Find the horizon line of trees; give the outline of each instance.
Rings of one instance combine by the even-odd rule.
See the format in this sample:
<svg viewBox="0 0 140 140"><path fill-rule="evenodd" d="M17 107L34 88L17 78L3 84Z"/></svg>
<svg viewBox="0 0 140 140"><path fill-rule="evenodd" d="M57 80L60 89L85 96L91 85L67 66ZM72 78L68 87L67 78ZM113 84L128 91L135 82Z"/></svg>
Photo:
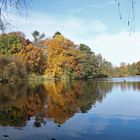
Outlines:
<svg viewBox="0 0 140 140"><path fill-rule="evenodd" d="M136 61L138 62L135 62L131 64L128 63L127 65L125 62L121 62L120 66L118 67L114 67L114 76L119 77L132 76L136 75L140 75L140 61Z"/></svg>
<svg viewBox="0 0 140 140"><path fill-rule="evenodd" d="M120 76L133 75L140 74L140 61L134 64L130 65L123 64L119 67L113 67L111 63L104 59L101 54L95 54L95 52L91 51L90 47L82 43L78 45L63 36L60 32L56 32L51 38L45 38L45 34L37 31L34 31L32 34L34 41L29 41L31 40L25 38L25 35L21 32L13 32L2 34L0 36L0 80L5 79L14 79L12 80L21 79L25 79L30 74L40 75L44 75L48 79L60 79L64 78L77 79L84 79L100 77Z"/></svg>

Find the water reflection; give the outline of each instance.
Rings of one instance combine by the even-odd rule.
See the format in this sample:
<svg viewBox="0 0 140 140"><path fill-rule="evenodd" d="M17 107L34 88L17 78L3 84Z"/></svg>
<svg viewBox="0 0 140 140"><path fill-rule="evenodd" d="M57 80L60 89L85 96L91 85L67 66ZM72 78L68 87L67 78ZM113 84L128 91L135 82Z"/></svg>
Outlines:
<svg viewBox="0 0 140 140"><path fill-rule="evenodd" d="M36 127L40 127L46 124L48 120L51 120L58 124L62 124L76 113L85 113L89 111L92 107L94 105L98 102L102 102L105 97L111 92L113 88L121 87L121 91L132 89L140 91L140 85L138 82L120 83L121 82L114 83L116 82L96 81L89 80L87 81L56 81L58 82L49 81L39 85L22 84L16 85L0 85L0 125L5 126L10 125L8 126L12 126L21 127L26 126L27 121L31 119L34 115L34 119L33 126ZM60 125L57 126L60 127Z"/></svg>
<svg viewBox="0 0 140 140"><path fill-rule="evenodd" d="M140 82L115 82L113 83L114 87L121 87L122 93L124 91L131 90L136 91L140 91Z"/></svg>

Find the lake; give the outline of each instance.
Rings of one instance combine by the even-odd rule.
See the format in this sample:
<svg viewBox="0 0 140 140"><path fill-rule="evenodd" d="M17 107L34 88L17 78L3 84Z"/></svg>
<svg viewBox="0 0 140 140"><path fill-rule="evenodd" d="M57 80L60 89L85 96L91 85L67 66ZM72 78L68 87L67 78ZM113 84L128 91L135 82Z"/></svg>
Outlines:
<svg viewBox="0 0 140 140"><path fill-rule="evenodd" d="M126 140L140 140L140 75L135 77L117 78L111 78L92 80L80 81L47 81L41 84L33 83L33 82L28 84L26 83L17 85L9 84L4 85L0 85L0 140L68 140Z"/></svg>

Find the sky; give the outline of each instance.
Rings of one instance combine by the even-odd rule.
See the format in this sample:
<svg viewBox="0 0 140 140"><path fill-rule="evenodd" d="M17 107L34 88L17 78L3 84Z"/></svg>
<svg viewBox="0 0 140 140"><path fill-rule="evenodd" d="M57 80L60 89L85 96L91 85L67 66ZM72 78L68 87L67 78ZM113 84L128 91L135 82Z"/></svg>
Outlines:
<svg viewBox="0 0 140 140"><path fill-rule="evenodd" d="M45 33L46 37L52 37L55 32L58 31L62 33L66 37L78 44L82 43L88 45L96 54L100 53L105 59L109 61L115 66L120 64L121 62L132 63L140 60L140 27L139 25L140 21L139 16L140 18L140 1L136 0L135 9L135 33L131 32L129 26L128 28L127 22L130 12L130 0L121 0L121 7L122 20L120 20L119 15L119 10L117 4L114 0L60 0L32 0L31 6L28 9L27 14L20 14L12 10L8 13L6 13L6 17L11 21L12 27L8 28L8 31L21 31L25 34L27 38L33 40L31 33L37 29L40 33Z"/></svg>

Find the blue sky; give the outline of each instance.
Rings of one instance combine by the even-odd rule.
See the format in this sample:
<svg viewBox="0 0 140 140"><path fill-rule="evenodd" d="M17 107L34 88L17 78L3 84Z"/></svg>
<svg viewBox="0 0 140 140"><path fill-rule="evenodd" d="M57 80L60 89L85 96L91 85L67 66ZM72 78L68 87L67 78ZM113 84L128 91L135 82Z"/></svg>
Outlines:
<svg viewBox="0 0 140 140"><path fill-rule="evenodd" d="M32 7L28 10L29 16L27 17L22 16L15 12L11 12L7 15L11 22L14 27L9 29L9 31L17 31L19 30L25 33L26 36L32 40L31 34L35 29L46 34L46 37L51 37L56 31L60 31L63 35L75 42L76 44L83 43L87 44L96 53L101 53L103 57L110 61L115 65L119 65L123 61L127 63L131 63L135 61L140 60L140 54L139 56L140 48L140 40L139 42L140 34L140 28L139 24L140 22L139 15L140 11L139 7L140 5L140 1L136 0L136 14L135 12L136 19L135 24L136 28L136 32L129 36L130 29L127 25L127 21L129 13L130 6L129 5L130 0L121 0L121 8L122 12L123 20L119 20L119 13L117 5L114 0L50 0L32 0Z"/></svg>

